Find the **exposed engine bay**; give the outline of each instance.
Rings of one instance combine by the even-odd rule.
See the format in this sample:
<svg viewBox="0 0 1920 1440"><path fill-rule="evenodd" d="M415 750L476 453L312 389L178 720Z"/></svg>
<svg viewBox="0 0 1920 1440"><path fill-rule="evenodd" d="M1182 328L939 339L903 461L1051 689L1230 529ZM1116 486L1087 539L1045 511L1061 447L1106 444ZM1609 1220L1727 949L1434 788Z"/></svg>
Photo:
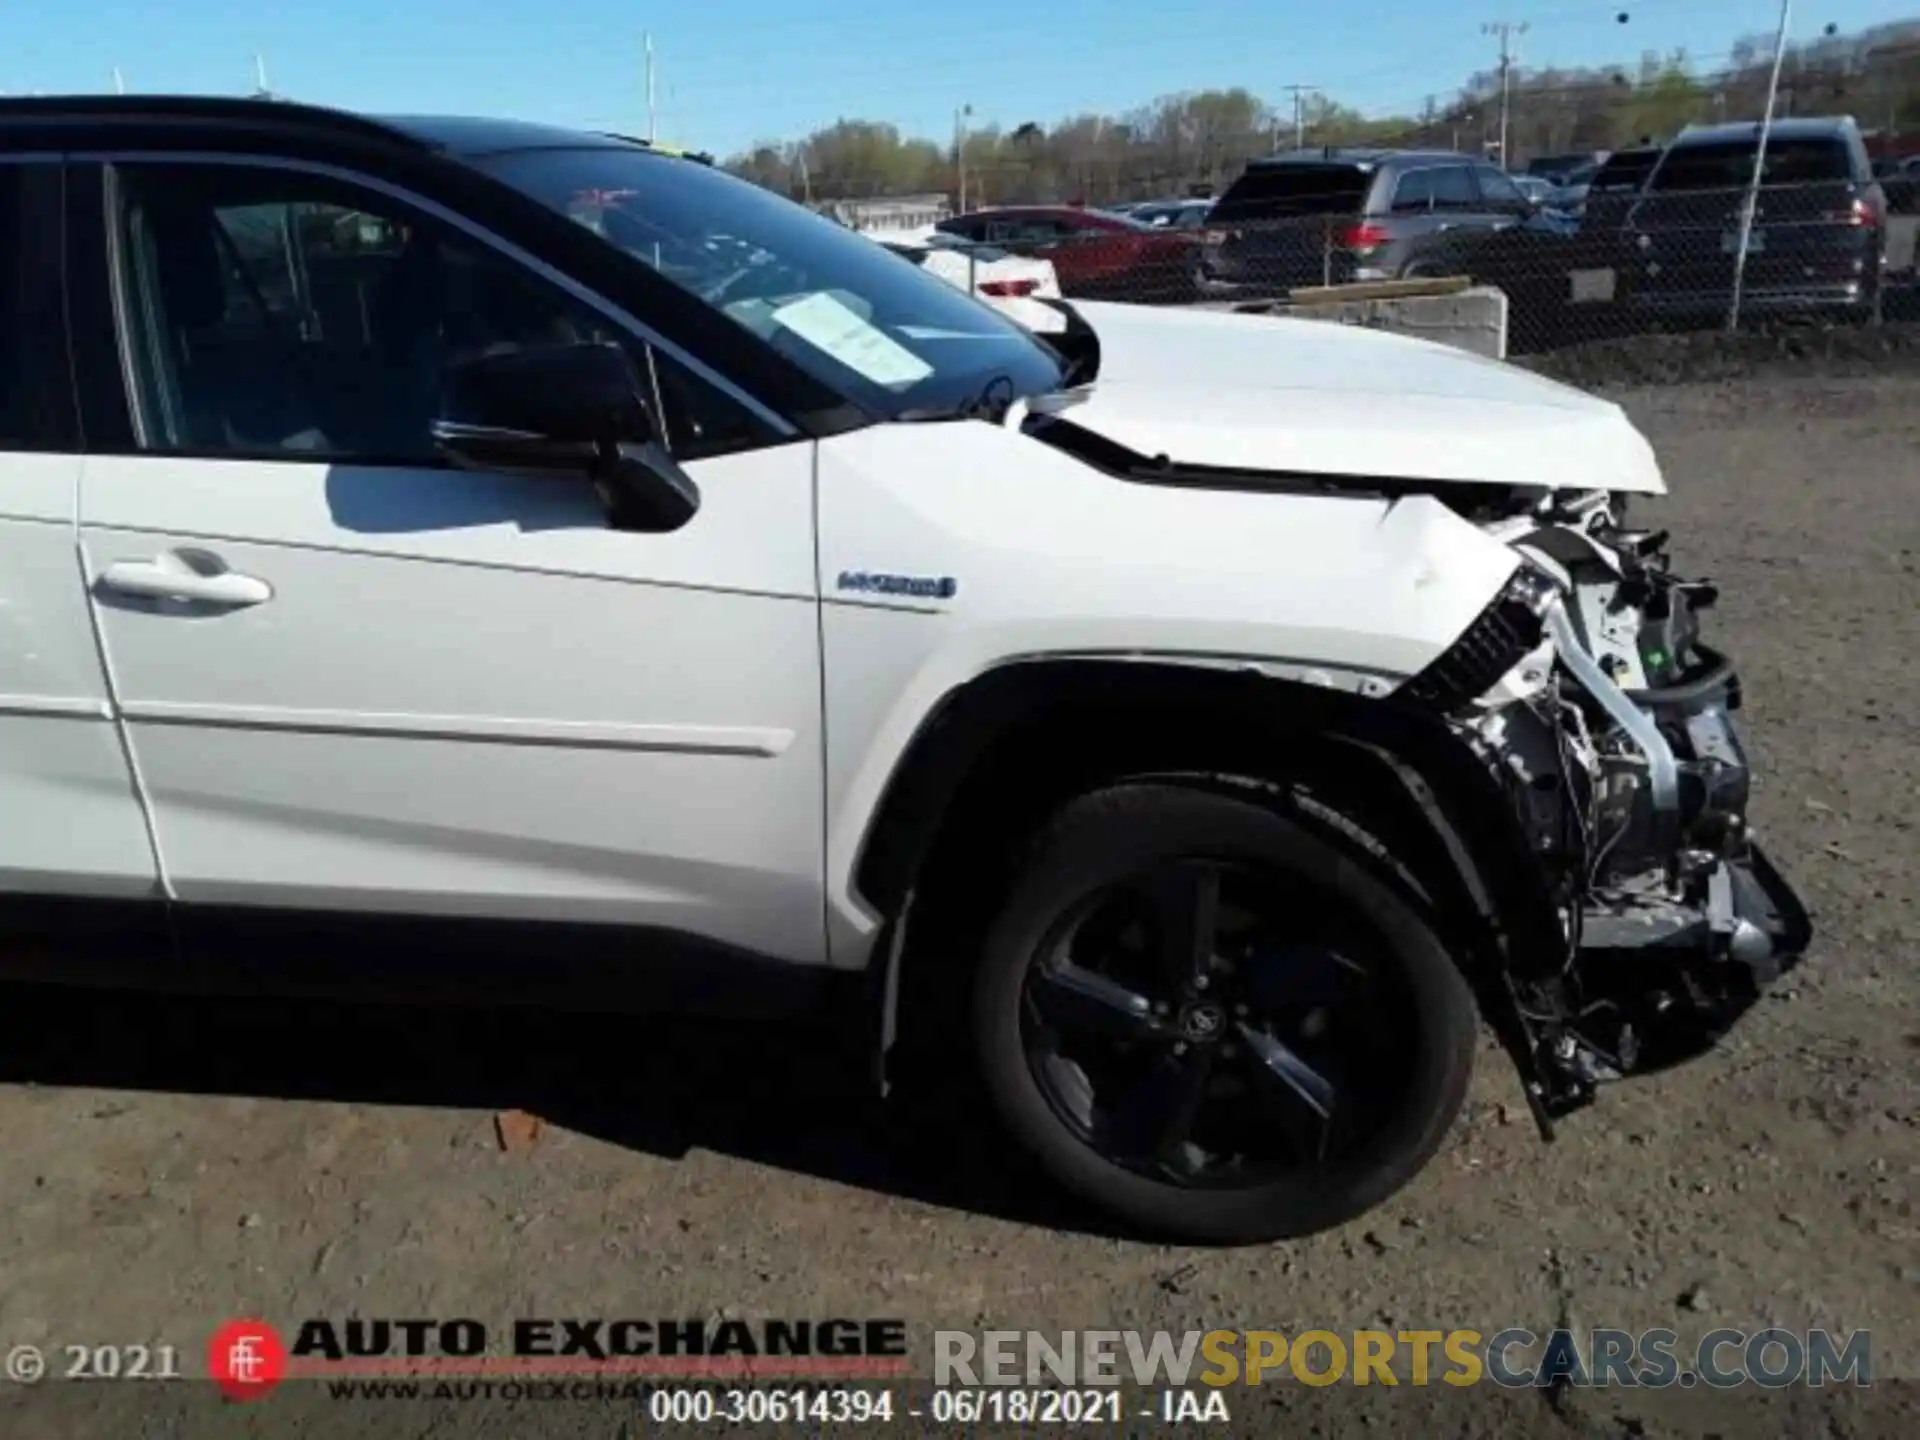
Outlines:
<svg viewBox="0 0 1920 1440"><path fill-rule="evenodd" d="M1502 596L1444 657L1408 685L1419 700L1436 707L1498 778L1552 887L1565 934L1564 964L1514 982L1514 1006L1531 1052L1529 1095L1541 1124L1590 1100L1595 1084L1678 1060L1712 1042L1807 945L1807 917L1749 835L1749 769L1737 719L1741 689L1732 663L1700 638L1700 616L1717 598L1713 586L1672 575L1662 533L1627 530L1615 499L1595 494L1550 496L1531 512L1483 523L1526 561Z"/></svg>

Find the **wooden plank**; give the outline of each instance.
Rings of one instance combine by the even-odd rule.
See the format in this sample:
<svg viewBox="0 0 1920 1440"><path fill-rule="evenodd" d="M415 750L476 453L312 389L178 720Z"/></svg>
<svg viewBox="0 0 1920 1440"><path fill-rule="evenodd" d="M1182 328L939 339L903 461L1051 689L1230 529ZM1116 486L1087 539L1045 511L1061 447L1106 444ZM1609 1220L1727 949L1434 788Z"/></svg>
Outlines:
<svg viewBox="0 0 1920 1440"><path fill-rule="evenodd" d="M1289 299L1296 304L1307 304L1456 295L1470 289L1474 282L1468 276L1454 276L1354 283L1341 285L1296 288L1289 292Z"/></svg>

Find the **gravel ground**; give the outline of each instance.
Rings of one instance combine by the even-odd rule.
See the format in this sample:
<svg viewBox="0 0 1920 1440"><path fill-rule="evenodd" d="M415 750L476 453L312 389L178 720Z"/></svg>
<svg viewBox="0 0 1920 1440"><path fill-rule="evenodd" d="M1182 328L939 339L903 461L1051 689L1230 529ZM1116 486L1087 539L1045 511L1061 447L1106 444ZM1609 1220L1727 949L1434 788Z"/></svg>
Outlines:
<svg viewBox="0 0 1920 1440"><path fill-rule="evenodd" d="M908 1112L875 1121L803 1047L779 1035L540 1016L439 1016L396 1008L187 1003L0 989L0 1343L172 1342L197 1366L211 1326L230 1315L474 1315L500 1326L516 1315L897 1314L922 1338L935 1325L1325 1328L1672 1326L1687 1340L1717 1326L1872 1327L1878 1379L1920 1379L1920 1121L1916 801L1920 768L1920 378L1751 379L1620 392L1660 449L1679 495L1649 508L1676 533L1680 565L1724 583L1716 630L1744 664L1762 834L1813 910L1820 937L1808 961L1717 1054L1679 1071L1613 1088L1543 1148L1501 1056L1485 1052L1469 1109L1444 1152L1406 1193L1346 1230L1265 1250L1185 1251L1090 1234L1001 1160L989 1135L931 1133ZM1656 1400L1614 1401L1576 1396L1562 1424L1607 1433L1663 1433ZM544 1117L539 1135L503 1147L494 1113L514 1106ZM1355 1403L1347 1390L1261 1397L1265 1405L1338 1407ZM1899 1433L1890 1417L1840 1414L1829 1434Z"/></svg>

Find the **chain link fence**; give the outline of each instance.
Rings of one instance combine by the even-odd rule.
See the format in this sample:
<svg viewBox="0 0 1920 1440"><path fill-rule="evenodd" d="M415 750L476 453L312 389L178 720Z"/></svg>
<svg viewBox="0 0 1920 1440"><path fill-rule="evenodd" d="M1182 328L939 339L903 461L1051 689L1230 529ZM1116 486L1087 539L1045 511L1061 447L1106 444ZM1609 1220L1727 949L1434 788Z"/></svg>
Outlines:
<svg viewBox="0 0 1920 1440"><path fill-rule="evenodd" d="M1239 304L1285 300L1328 287L1462 277L1508 296L1508 351L1522 355L1641 332L1802 322L1867 325L1920 318L1920 282L1914 257L1920 220L1913 179L1888 178L1865 187L1825 182L1697 186L1623 195L1590 194L1578 208L1527 207L1526 212L1400 207L1377 214L1342 209L1302 215L1240 215L1224 202L1193 225L1148 227L1117 213L1060 207L1011 207L950 219L955 234L941 242L971 256L966 282L989 298L1047 290L1051 281L1065 297L1153 304Z"/></svg>

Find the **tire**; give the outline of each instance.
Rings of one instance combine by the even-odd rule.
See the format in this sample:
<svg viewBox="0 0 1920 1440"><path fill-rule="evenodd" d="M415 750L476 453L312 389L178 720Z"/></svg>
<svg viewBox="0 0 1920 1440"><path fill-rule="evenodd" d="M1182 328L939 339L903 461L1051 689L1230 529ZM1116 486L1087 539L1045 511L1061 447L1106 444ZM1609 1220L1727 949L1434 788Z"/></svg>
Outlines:
<svg viewBox="0 0 1920 1440"><path fill-rule="evenodd" d="M1262 803L1178 784L1128 783L1087 795L1066 805L1034 840L987 935L973 982L974 1045L985 1090L1004 1125L1058 1184L1137 1230L1187 1243L1246 1244L1302 1235L1340 1224L1376 1206L1403 1187L1437 1151L1464 1101L1478 1031L1473 998L1456 965L1405 895L1333 838ZM1187 954L1201 955L1199 974L1153 1018L1144 1016L1147 989L1185 968Z"/></svg>

